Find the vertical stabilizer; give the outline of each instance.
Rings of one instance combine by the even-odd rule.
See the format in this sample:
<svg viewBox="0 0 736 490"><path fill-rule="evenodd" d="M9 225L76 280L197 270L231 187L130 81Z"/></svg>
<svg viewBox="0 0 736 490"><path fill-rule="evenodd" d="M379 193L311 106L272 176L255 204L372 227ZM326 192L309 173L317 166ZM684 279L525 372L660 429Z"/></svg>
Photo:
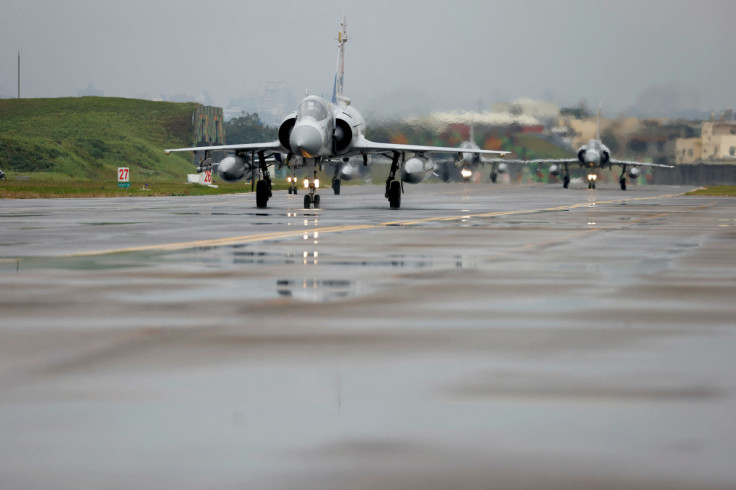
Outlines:
<svg viewBox="0 0 736 490"><path fill-rule="evenodd" d="M341 29L338 33L338 54L335 78L334 82L332 100L333 103L338 103L343 96L344 59L345 45L348 39L346 32L346 20L344 14L341 24Z"/></svg>

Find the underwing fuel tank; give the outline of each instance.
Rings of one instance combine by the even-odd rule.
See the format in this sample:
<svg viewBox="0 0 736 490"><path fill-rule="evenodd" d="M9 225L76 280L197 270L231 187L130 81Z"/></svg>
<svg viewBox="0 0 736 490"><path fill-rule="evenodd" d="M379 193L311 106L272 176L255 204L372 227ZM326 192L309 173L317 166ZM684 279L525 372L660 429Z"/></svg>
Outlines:
<svg viewBox="0 0 736 490"><path fill-rule="evenodd" d="M221 161L217 167L217 174L224 182L232 183L240 181L244 179L246 171L246 167L242 158L235 156L228 156Z"/></svg>
<svg viewBox="0 0 736 490"><path fill-rule="evenodd" d="M343 180L349 181L356 177L359 172L357 170L351 163L345 163L340 170L340 178Z"/></svg>
<svg viewBox="0 0 736 490"><path fill-rule="evenodd" d="M401 180L408 183L415 184L424 181L433 171L435 167L434 163L430 158L415 156L405 162L401 170Z"/></svg>

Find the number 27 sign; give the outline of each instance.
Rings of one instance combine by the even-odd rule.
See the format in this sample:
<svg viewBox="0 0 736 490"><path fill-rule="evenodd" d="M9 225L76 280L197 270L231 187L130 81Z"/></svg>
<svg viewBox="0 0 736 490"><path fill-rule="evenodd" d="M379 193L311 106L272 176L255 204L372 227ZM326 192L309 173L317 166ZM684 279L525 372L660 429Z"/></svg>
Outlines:
<svg viewBox="0 0 736 490"><path fill-rule="evenodd" d="M129 187L129 168L127 167L119 167L118 170L118 183L119 187Z"/></svg>

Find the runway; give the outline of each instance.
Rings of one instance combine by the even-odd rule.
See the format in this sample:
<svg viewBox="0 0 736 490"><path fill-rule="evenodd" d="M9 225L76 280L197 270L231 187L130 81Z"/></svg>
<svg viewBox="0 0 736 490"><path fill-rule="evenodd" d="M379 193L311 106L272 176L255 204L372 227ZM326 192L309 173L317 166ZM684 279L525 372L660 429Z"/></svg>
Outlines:
<svg viewBox="0 0 736 490"><path fill-rule="evenodd" d="M265 210L256 209L254 194L206 197L18 200L0 200L0 480L6 488L341 488L733 488L736 484L736 321L736 200L683 195L689 187L649 186L563 189L555 185L423 184L405 187L401 210L390 210L381 186L343 186L340 197L322 189L322 209L302 210L303 196L276 192Z"/></svg>

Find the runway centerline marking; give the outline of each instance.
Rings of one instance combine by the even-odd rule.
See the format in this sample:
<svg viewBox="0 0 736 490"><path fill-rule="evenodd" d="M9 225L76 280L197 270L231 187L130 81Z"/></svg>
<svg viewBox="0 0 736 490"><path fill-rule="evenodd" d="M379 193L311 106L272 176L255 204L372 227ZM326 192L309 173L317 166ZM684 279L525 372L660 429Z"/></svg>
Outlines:
<svg viewBox="0 0 736 490"><path fill-rule="evenodd" d="M67 254L66 257L84 257L148 251L173 251L204 247L217 247L298 237L302 237L306 234L318 233L322 234L365 230L399 226L405 226L440 221L453 221L466 220L470 218L482 218L546 212L564 211L583 207L659 199L679 196L683 194L666 194L657 196L618 199L603 201L594 201L546 208L526 209L473 214L465 214L454 216L424 218L412 220L399 220L375 224L338 226L295 230L252 235L248 235L215 239L142 246Z"/></svg>

